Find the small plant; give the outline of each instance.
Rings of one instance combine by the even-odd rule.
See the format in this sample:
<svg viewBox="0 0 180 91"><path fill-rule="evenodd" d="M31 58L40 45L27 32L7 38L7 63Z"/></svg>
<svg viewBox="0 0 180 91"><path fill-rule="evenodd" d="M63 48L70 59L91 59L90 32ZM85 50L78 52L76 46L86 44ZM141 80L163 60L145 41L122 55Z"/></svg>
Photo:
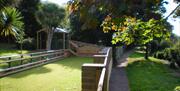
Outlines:
<svg viewBox="0 0 180 91"><path fill-rule="evenodd" d="M158 51L155 55L156 58L160 59L164 59L164 53L160 51Z"/></svg>
<svg viewBox="0 0 180 91"><path fill-rule="evenodd" d="M180 86L175 86L177 87L173 90L176 91L180 91Z"/></svg>

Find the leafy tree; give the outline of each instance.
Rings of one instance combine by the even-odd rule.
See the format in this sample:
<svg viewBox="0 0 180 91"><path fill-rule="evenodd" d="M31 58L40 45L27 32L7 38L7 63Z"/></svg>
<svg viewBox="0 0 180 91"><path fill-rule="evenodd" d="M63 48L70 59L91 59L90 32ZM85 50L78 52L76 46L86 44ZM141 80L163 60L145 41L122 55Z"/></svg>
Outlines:
<svg viewBox="0 0 180 91"><path fill-rule="evenodd" d="M46 45L47 50L50 50L51 48L51 43L54 31L60 24L65 16L65 12L64 8L61 8L55 4L51 3L42 3L42 5L40 7L39 11L37 12L37 16L41 25L42 25L42 27L46 29L47 36L47 40Z"/></svg>
<svg viewBox="0 0 180 91"><path fill-rule="evenodd" d="M111 45L110 42L112 36L110 36L114 33L107 34L103 34L103 32L97 30L101 30L103 29L99 27L104 19L107 15L111 14L112 17L120 17L125 15L130 16L136 17L136 18L144 20L142 21L147 21L152 18L159 19L161 18L161 13L165 12L165 8L163 6L164 3L163 0L155 0L157 1L151 0L71 0L68 5L68 10L70 14L71 26L72 29L76 37L77 35L79 40L83 40L87 38L87 35L83 36L84 33L94 34L96 35L91 35L88 37L92 37L97 39L92 42L96 42L96 43L100 40L102 40L103 44L107 45L108 42L110 43L108 45Z"/></svg>
<svg viewBox="0 0 180 91"><path fill-rule="evenodd" d="M139 19L134 18L126 16L124 16L120 18L111 18L111 16L107 16L102 24L104 33L108 33L110 31L114 31L112 42L112 44L115 44L119 42L123 43L128 45L134 43L140 45L145 45L146 47L146 53L145 58L148 59L148 47L150 42L157 38L168 38L170 35L170 31L168 31L164 24L164 20L160 20L150 19L150 20L146 22Z"/></svg>

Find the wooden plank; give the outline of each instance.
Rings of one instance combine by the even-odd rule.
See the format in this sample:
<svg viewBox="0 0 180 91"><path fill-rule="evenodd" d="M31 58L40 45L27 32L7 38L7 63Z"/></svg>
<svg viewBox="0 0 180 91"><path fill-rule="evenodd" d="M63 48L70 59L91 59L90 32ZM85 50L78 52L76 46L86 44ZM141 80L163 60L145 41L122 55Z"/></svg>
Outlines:
<svg viewBox="0 0 180 91"><path fill-rule="evenodd" d="M35 56L34 56L27 58L23 58L15 59L7 61L0 62L0 64L4 63L8 63L11 62L24 60L29 59L41 57L46 56L58 54L62 54L60 53L56 52L58 53L52 53L46 54Z"/></svg>
<svg viewBox="0 0 180 91"><path fill-rule="evenodd" d="M104 82L106 70L106 68L103 68L101 73L98 85L97 91L102 91L103 89Z"/></svg>
<svg viewBox="0 0 180 91"><path fill-rule="evenodd" d="M81 66L86 67L105 67L105 65L103 64L96 64L92 63L94 64L88 63L90 64L86 63Z"/></svg>

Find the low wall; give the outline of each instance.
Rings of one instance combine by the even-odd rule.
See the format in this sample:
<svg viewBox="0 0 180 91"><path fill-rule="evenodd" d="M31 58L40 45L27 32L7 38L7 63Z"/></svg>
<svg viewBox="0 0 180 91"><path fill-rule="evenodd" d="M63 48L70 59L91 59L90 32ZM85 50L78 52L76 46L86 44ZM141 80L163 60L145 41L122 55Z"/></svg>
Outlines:
<svg viewBox="0 0 180 91"><path fill-rule="evenodd" d="M121 58L122 56L125 50L126 49L122 46L118 46L120 47L116 47L116 60L122 59Z"/></svg>

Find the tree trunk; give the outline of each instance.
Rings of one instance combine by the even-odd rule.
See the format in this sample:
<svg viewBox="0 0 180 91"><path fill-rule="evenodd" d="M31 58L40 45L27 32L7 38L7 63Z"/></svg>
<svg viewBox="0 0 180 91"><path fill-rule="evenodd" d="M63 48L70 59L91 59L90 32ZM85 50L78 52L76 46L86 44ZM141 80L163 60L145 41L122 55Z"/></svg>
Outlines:
<svg viewBox="0 0 180 91"><path fill-rule="evenodd" d="M112 48L112 52L113 62L113 66L116 67L118 63L116 59L116 46L113 45Z"/></svg>
<svg viewBox="0 0 180 91"><path fill-rule="evenodd" d="M148 51L149 45L147 44L149 43L145 44L146 48L145 50L145 54L144 58L147 59L148 59Z"/></svg>
<svg viewBox="0 0 180 91"><path fill-rule="evenodd" d="M54 29L48 29L47 32L47 37L46 46L46 50L51 50L51 45L54 32Z"/></svg>
<svg viewBox="0 0 180 91"><path fill-rule="evenodd" d="M23 50L22 52L23 47L22 49L23 43L21 41L20 46L21 54L23 54Z"/></svg>

